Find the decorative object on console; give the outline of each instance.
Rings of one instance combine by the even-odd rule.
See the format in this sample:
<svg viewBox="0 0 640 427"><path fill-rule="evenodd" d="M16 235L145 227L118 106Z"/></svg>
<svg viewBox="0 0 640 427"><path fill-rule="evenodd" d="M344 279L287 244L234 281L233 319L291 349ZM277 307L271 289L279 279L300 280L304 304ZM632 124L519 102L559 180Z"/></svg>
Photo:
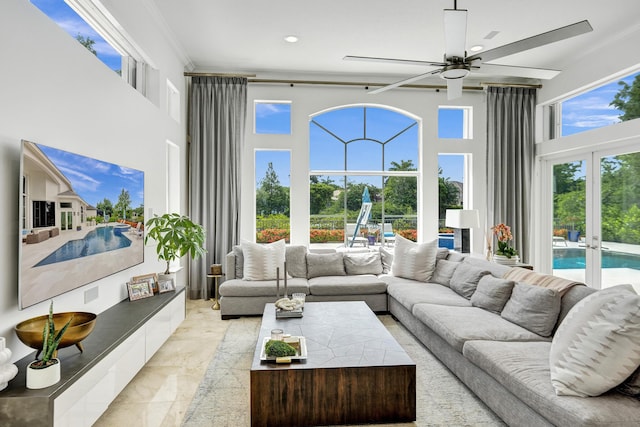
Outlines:
<svg viewBox="0 0 640 427"><path fill-rule="evenodd" d="M464 209L447 209L446 214L445 225L448 227L454 228L454 250L464 253L470 253L470 233L469 229L479 227L479 211L475 209L466 210Z"/></svg>
<svg viewBox="0 0 640 427"><path fill-rule="evenodd" d="M97 314L86 312L63 312L53 314L53 322L58 325L62 325L68 322L71 322L66 332L57 346L59 348L65 348L74 345L83 353L82 342L94 329L97 318ZM43 346L43 329L49 322L49 315L43 315L37 317L25 320L19 323L15 327L16 334L22 343L38 351L36 358L38 357Z"/></svg>
<svg viewBox="0 0 640 427"><path fill-rule="evenodd" d="M130 301L134 301L154 296L153 287L150 279L144 279L137 282L127 282L127 288Z"/></svg>
<svg viewBox="0 0 640 427"><path fill-rule="evenodd" d="M14 363L10 363L12 353L10 349L6 347L6 340L4 337L0 337L0 391L7 387L9 381L13 379L16 375L18 373L18 369Z"/></svg>
<svg viewBox="0 0 640 427"><path fill-rule="evenodd" d="M48 387L60 381L60 361L56 358L58 346L73 319L73 314L63 327L56 333L53 311L53 301L50 302L49 314L43 327L42 338L42 350L37 352L36 359L41 353L41 358L34 361L27 366L26 379L26 387L32 389L38 389Z"/></svg>
<svg viewBox="0 0 640 427"><path fill-rule="evenodd" d="M131 282L132 283L148 282L151 286L154 294L159 292L158 283L159 279L158 274L154 273L151 273L132 277ZM168 278L163 276L163 281Z"/></svg>
<svg viewBox="0 0 640 427"><path fill-rule="evenodd" d="M163 274L170 274L170 263L188 254L195 260L207 252L204 247L205 239L205 232L202 226L193 222L189 217L181 215L177 213L167 213L160 216L156 215L147 221L145 228L146 230L145 245L150 238L157 242L156 252L159 260L166 262L166 268Z"/></svg>
<svg viewBox="0 0 640 427"><path fill-rule="evenodd" d="M497 249L493 256L493 260L498 263L506 265L515 265L520 261L517 250L511 246L509 242L514 239L510 227L503 223L499 223L491 228L497 239Z"/></svg>

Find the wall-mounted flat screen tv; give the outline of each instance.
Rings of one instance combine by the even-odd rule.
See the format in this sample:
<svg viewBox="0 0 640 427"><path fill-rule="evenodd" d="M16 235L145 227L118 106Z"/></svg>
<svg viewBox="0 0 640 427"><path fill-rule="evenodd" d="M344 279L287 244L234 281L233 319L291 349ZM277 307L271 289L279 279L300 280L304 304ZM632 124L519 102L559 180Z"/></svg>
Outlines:
<svg viewBox="0 0 640 427"><path fill-rule="evenodd" d="M52 298L143 262L144 258L144 172L137 170L27 141L22 141L20 189L19 296L19 305L21 309Z"/></svg>

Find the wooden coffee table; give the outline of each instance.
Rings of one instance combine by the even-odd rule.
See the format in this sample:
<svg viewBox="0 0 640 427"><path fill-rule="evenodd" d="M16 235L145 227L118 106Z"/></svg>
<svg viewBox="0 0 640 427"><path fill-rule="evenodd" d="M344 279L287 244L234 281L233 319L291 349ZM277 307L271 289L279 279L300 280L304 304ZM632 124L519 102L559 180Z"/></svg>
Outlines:
<svg viewBox="0 0 640 427"><path fill-rule="evenodd" d="M299 426L399 422L410 422L416 420L416 365L363 301L351 302L306 302L304 310L304 318L276 319L274 304L266 304L250 374L251 390L251 426ZM308 351L308 359L288 364L279 364L260 360L263 340L270 335L270 330L278 328L284 330L285 334L305 337Z"/></svg>

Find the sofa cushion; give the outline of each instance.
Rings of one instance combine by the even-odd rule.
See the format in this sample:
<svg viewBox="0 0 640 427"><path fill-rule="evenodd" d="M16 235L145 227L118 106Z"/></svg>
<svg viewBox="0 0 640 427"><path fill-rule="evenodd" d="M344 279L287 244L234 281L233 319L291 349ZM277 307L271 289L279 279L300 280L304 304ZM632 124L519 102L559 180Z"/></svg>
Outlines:
<svg viewBox="0 0 640 427"><path fill-rule="evenodd" d="M551 381L558 395L581 396L597 396L620 384L634 372L640 364L640 298L628 284L605 289L588 296L575 305L558 328L553 340L550 353Z"/></svg>
<svg viewBox="0 0 640 427"><path fill-rule="evenodd" d="M312 253L308 253L306 257L307 267L307 277L312 278L322 276L342 276L346 275L343 260L343 254L341 253L318 254Z"/></svg>
<svg viewBox="0 0 640 427"><path fill-rule="evenodd" d="M318 296L343 295L358 295L381 294L386 292L387 285L375 275L359 275L357 276L319 276L308 280L310 294Z"/></svg>
<svg viewBox="0 0 640 427"><path fill-rule="evenodd" d="M430 280L431 282L439 284L445 286L450 286L450 280L459 264L461 263L442 259L437 260L435 269Z"/></svg>
<svg viewBox="0 0 640 427"><path fill-rule="evenodd" d="M347 275L373 274L375 275L382 274L383 270L380 252L369 252L367 253L357 254L347 253L343 254L343 259L345 268Z"/></svg>
<svg viewBox="0 0 640 427"><path fill-rule="evenodd" d="M394 276L426 282L430 279L435 266L437 249L437 239L427 243L418 244L397 234L395 246L393 262L391 272Z"/></svg>
<svg viewBox="0 0 640 427"><path fill-rule="evenodd" d="M626 379L623 383L618 386L615 390L626 395L635 397L640 399L640 368L637 368L631 376Z"/></svg>
<svg viewBox="0 0 640 427"><path fill-rule="evenodd" d="M285 249L285 256L287 271L291 277L295 277L306 278L307 276L306 256L308 251L306 246L302 245L288 245Z"/></svg>
<svg viewBox="0 0 640 427"><path fill-rule="evenodd" d="M497 278L489 274L482 277L479 282L475 292L471 297L470 301L473 306L479 307L492 312L498 314L503 310L504 306L510 297L515 283L505 279Z"/></svg>
<svg viewBox="0 0 640 427"><path fill-rule="evenodd" d="M265 281L251 281L239 279L227 280L220 284L219 289L220 296L229 297L241 297L272 296L275 302L277 285L275 280ZM292 278L287 280L287 291L290 296L293 292L309 294L309 287L306 279L300 278ZM281 296L284 294L284 282L281 278L279 292Z"/></svg>
<svg viewBox="0 0 640 427"><path fill-rule="evenodd" d="M284 277L285 248L286 244L284 239L268 244L259 244L242 240L241 247L244 257L243 280L275 280L278 268L281 277Z"/></svg>
<svg viewBox="0 0 640 427"><path fill-rule="evenodd" d="M463 346L466 341L473 340L505 341L539 341L545 339L488 311L475 307L458 307L422 303L413 305L412 314L451 345L456 351L462 352Z"/></svg>
<svg viewBox="0 0 640 427"><path fill-rule="evenodd" d="M504 318L533 332L545 337L551 336L559 314L560 308L560 296L558 292L554 290L524 283L516 283L509 299L505 305L501 315Z"/></svg>
<svg viewBox="0 0 640 427"><path fill-rule="evenodd" d="M460 265L455 270L450 280L449 285L454 291L466 298L470 299L474 292L480 279L485 275L489 274L491 273L482 267L474 266L464 261L458 264Z"/></svg>
<svg viewBox="0 0 640 427"><path fill-rule="evenodd" d="M449 288L435 283L424 283L397 277L383 275L379 278L387 283L387 293L410 311L416 303L430 303L451 306L471 307L471 303L466 299L459 295Z"/></svg>
<svg viewBox="0 0 640 427"><path fill-rule="evenodd" d="M609 393L594 399L587 399L569 396L557 396L550 381L549 354L551 342L509 342L469 341L464 345L463 354L468 360L480 368L508 390L554 425L587 427L594 426L616 426L631 425L640 418L640 405L635 399L616 393Z"/></svg>

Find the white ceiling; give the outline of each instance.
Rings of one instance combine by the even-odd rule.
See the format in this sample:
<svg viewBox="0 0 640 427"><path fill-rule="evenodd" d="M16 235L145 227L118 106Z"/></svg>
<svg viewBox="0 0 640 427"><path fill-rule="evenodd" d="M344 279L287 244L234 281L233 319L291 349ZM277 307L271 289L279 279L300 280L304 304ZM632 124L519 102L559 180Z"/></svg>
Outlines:
<svg viewBox="0 0 640 427"><path fill-rule="evenodd" d="M444 54L443 9L452 8L455 0L151 0L157 9L157 17L190 63L191 71L207 71L233 73L253 73L259 77L331 76L360 81L393 81L425 72L428 68L420 66L347 61L341 59L346 55L369 56L441 61ZM486 50L586 19L592 24L593 32L496 60L497 64L556 69L562 70L574 60L590 54L593 49L622 38L640 26L640 2L635 0L459 0L457 6L468 11L467 48L480 43ZM297 35L300 41L294 44L284 42L283 37L291 34ZM484 81L505 81L495 76L475 74ZM417 83L442 82L436 76ZM499 33L489 41L484 37L492 31Z"/></svg>

